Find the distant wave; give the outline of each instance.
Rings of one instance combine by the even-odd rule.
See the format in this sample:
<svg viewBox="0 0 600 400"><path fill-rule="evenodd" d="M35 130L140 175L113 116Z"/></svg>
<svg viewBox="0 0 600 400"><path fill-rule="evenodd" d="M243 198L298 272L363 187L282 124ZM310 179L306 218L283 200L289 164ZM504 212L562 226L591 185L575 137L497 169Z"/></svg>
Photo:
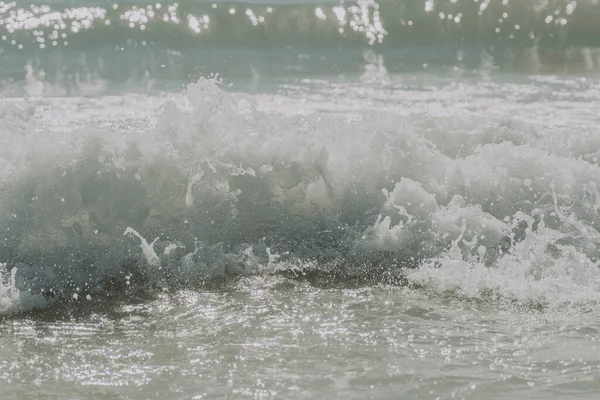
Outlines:
<svg viewBox="0 0 600 400"><path fill-rule="evenodd" d="M593 1L554 0L545 2L518 0L507 1L473 0L446 1L436 0L413 1L373 0L361 0L341 3L329 2L184 2L180 3L125 2L107 6L105 2L70 2L68 6L63 2L47 5L20 6L16 3L0 2L0 31L4 52L13 49L65 47L84 48L122 45L130 41L165 44L173 48L207 46L250 45L254 46L291 45L303 43L314 45L338 45L352 42L400 47L431 43L450 43L457 42L504 45L561 45L596 46L599 42L597 21L600 14L600 5Z"/></svg>
<svg viewBox="0 0 600 400"><path fill-rule="evenodd" d="M511 121L450 123L424 116L407 118L375 109L352 118L327 113L293 117L258 111L252 96L222 91L216 81L203 79L188 87L189 111L169 103L155 129L143 133L79 131L47 134L26 129L27 109L3 113L0 141L0 306L4 312L47 306L58 300L87 301L103 295L142 288L176 288L197 285L213 278L265 273L283 273L291 276L361 278L382 282L407 279L406 270L418 269L407 276L415 283L429 282L440 271L454 278L462 268L480 268L484 271L509 271L518 282L540 281L567 286L572 293L600 289L598 261L600 254L600 134L575 135L558 131L545 133ZM492 285L499 277L483 274Z"/></svg>
<svg viewBox="0 0 600 400"><path fill-rule="evenodd" d="M0 2L0 93L17 96L31 74L58 87L66 94L79 92L75 87L84 84L103 94L111 82L122 86L124 82L136 82L138 91L147 91L146 81L193 82L201 76L216 72L228 77L250 79L257 77L354 73L363 65L363 52L367 49L384 56L389 72L421 70L425 66L466 69L495 68L506 72L549 73L565 72L584 73L600 69L600 27L600 6L593 1L490 1L486 0L426 1L362 0L342 3L296 2L193 2L149 4L142 2L124 2L109 6L102 2L54 2L50 5L21 6L16 2ZM164 83L159 89L179 91L182 86Z"/></svg>

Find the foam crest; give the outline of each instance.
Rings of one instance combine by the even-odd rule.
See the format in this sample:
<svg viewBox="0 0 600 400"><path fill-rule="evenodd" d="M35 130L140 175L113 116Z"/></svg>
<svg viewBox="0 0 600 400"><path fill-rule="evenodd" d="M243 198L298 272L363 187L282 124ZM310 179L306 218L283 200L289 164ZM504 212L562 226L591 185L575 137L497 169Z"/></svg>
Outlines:
<svg viewBox="0 0 600 400"><path fill-rule="evenodd" d="M18 269L13 269L9 272L7 268L6 264L0 264L0 314L12 311L19 302L19 290L15 286L15 276Z"/></svg>
<svg viewBox="0 0 600 400"><path fill-rule="evenodd" d="M214 278L250 274L271 273L351 279L362 276L380 282L387 273L405 273L409 282L442 291L457 288L470 297L491 291L518 300L595 301L600 275L598 268L600 230L600 168L594 159L597 149L583 146L564 132L548 132L511 121L453 121L425 116L401 117L391 112L370 110L350 117L325 113L293 116L260 111L254 96L223 91L217 78L203 79L187 88L187 105L167 104L155 128L142 133L94 130L58 133L52 136L2 117L7 130L0 140L11 143L12 152L0 151L0 164L4 166L0 191L0 260L4 263L0 296L3 312L47 306L58 301L93 301L105 295L200 285ZM587 132L585 143L600 141L599 132Z"/></svg>
<svg viewBox="0 0 600 400"><path fill-rule="evenodd" d="M478 258L474 257L466 261L455 252L450 252L439 259L426 261L419 269L408 272L407 279L410 284L426 288L436 295L451 295L463 298L499 301L515 301L540 307L560 308L567 306L589 307L597 305L600 298L600 279L598 260L587 257L577 246L559 244L566 235L544 227L529 235L526 239L518 243L497 261L494 268L490 268Z"/></svg>

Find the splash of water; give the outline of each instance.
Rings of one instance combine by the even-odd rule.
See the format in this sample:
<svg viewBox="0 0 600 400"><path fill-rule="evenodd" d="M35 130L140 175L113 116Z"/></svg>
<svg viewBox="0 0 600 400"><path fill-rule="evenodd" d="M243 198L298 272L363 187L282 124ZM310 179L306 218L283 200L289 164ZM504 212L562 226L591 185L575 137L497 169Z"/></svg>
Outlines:
<svg viewBox="0 0 600 400"><path fill-rule="evenodd" d="M154 130L141 133L116 131L77 131L47 136L16 120L5 121L8 134L2 137L0 192L0 255L5 271L1 297L4 310L44 307L57 301L88 301L109 293L183 287L200 284L211 278L262 273L285 273L294 276L334 276L339 280L366 277L375 282L402 275L412 284L443 292L459 288L463 295L478 296L491 291L516 300L571 302L596 301L600 290L599 254L600 169L597 156L600 134L593 132L575 138L568 130L547 132L511 121L453 121L425 116L401 117L391 112L371 110L351 117L322 113L292 116L259 111L253 96L223 91L216 79L202 79L187 88L188 107L168 103Z"/></svg>
<svg viewBox="0 0 600 400"><path fill-rule="evenodd" d="M8 273L6 264L0 264L0 314L2 314L13 311L19 303L20 292L15 285L15 278L17 270L15 267Z"/></svg>

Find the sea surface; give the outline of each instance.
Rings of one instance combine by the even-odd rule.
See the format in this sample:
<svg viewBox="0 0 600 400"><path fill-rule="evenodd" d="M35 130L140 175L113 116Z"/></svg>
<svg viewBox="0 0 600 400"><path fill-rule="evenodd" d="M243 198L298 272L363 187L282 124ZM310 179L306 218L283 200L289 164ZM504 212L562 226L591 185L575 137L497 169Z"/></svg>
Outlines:
<svg viewBox="0 0 600 400"><path fill-rule="evenodd" d="M0 399L598 399L600 387L600 3L595 0L348 0L183 1L179 2L52 0L0 2Z"/></svg>

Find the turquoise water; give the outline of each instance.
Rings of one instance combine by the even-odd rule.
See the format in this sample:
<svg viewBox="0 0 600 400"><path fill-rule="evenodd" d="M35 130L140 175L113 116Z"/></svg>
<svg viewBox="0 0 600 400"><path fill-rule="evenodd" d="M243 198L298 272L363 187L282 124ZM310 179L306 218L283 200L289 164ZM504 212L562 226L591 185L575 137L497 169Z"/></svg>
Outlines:
<svg viewBox="0 0 600 400"><path fill-rule="evenodd" d="M359 73L364 65L363 54L366 49L385 59L386 67L392 73L414 72L438 68L448 72L456 69L468 71L493 68L504 72L527 73L597 73L599 61L597 56L599 11L594 1L440 1L364 1L346 3L297 1L261 2L161 2L55 1L43 3L0 2L0 53L2 60L0 91L10 95L22 95L22 82L41 75L54 89L46 88L45 94L98 94L125 89L136 92L154 90L179 91L202 76L219 73L222 77L241 81L315 77L335 78Z"/></svg>
<svg viewBox="0 0 600 400"><path fill-rule="evenodd" d="M0 399L41 397L61 399L238 398L596 398L600 388L597 340L600 293L600 97L599 6L592 1L460 1L160 3L128 2L0 2Z"/></svg>

